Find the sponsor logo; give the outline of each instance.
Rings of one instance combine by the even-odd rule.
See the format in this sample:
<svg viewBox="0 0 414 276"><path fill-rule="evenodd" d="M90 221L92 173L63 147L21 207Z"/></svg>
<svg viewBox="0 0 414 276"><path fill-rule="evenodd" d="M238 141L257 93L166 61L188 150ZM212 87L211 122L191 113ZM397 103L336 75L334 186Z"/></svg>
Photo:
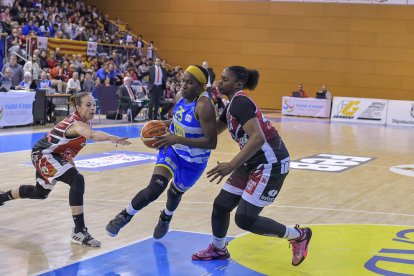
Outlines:
<svg viewBox="0 0 414 276"><path fill-rule="evenodd" d="M256 190L256 188L258 184L257 182L253 180L249 180L247 183L245 190L245 191L251 195L253 195L255 190Z"/></svg>
<svg viewBox="0 0 414 276"><path fill-rule="evenodd" d="M49 171L47 167L43 166L41 169L43 173L43 174L48 175L49 173Z"/></svg>
<svg viewBox="0 0 414 276"><path fill-rule="evenodd" d="M57 171L56 169L52 167L52 168L50 171L46 166L42 166L41 169L42 173L46 176L50 177L55 175Z"/></svg>
<svg viewBox="0 0 414 276"><path fill-rule="evenodd" d="M414 177L414 164L409 164L405 165L398 165L390 168L391 173L392 172L406 176Z"/></svg>
<svg viewBox="0 0 414 276"><path fill-rule="evenodd" d="M91 154L79 156L74 159L77 169L85 171L97 172L102 171L120 168L139 165L150 163L154 163L157 159L156 154L150 153L140 152L118 151L113 151L111 152L104 152L96 154ZM25 163L26 164L32 167L32 163Z"/></svg>
<svg viewBox="0 0 414 276"><path fill-rule="evenodd" d="M344 100L338 105L338 109L336 113L338 115L334 115L333 118L349 119L353 119L354 118L354 114L359 110L359 107L360 101Z"/></svg>
<svg viewBox="0 0 414 276"><path fill-rule="evenodd" d="M164 185L164 182L161 180L160 179L156 179L155 182L156 183L162 186Z"/></svg>
<svg viewBox="0 0 414 276"><path fill-rule="evenodd" d="M181 183L174 183L174 184L178 190L182 191L183 192L187 191L190 187L188 187Z"/></svg>
<svg viewBox="0 0 414 276"><path fill-rule="evenodd" d="M375 158L369 157L362 157L341 155L329 154L318 154L311 156L307 157L297 160L290 162L290 168L296 169L307 170L311 170L325 172L339 173L344 171L355 167L361 165L374 159Z"/></svg>
<svg viewBox="0 0 414 276"><path fill-rule="evenodd" d="M277 190L271 190L269 191L268 191L267 195L263 195L263 193L260 197L260 200L269 202L273 202L278 192Z"/></svg>
<svg viewBox="0 0 414 276"><path fill-rule="evenodd" d="M192 121L192 116L189 114L188 113L185 117L185 121L190 122Z"/></svg>
<svg viewBox="0 0 414 276"><path fill-rule="evenodd" d="M356 119L360 120L368 120L381 121L382 116L386 107L386 102L374 101L369 105L367 109L365 109L363 113Z"/></svg>
<svg viewBox="0 0 414 276"><path fill-rule="evenodd" d="M413 241L414 233L414 229L404 229L406 230L399 231L392 240L394 246L381 249L378 253L366 262L364 266L367 270L371 271L380 275L413 275L411 274L406 274L399 270L405 267L400 265L408 264L412 266L414 262L412 259L413 250L403 249L402 250L401 245L407 244L414 245L414 239ZM398 258L394 257L398 253ZM396 265L398 266L391 267L391 265Z"/></svg>
<svg viewBox="0 0 414 276"><path fill-rule="evenodd" d="M290 100L285 100L282 105L282 109L287 111L289 113L294 111L295 106L294 104L290 104L289 101Z"/></svg>
<svg viewBox="0 0 414 276"><path fill-rule="evenodd" d="M166 159L165 157L165 162L172 167L173 170L176 170L177 168L176 164L168 157Z"/></svg>
<svg viewBox="0 0 414 276"><path fill-rule="evenodd" d="M414 118L414 103L411 108L411 109L410 113L413 118ZM1 116L0 118L1 120Z"/></svg>
<svg viewBox="0 0 414 276"><path fill-rule="evenodd" d="M313 250L310 258L306 262L307 270L313 275L378 275L397 276L414 275L414 227L402 226L351 224L334 224L332 225L310 225L310 228L322 238L317 241L317 246L321 248L332 248L333 243L336 250L329 250L328 255L326 250ZM241 264L264 275L287 275L286 263L288 258L274 258L274 256L281 256L285 254L284 246L286 242L282 239L275 240L272 236L265 237L250 233L238 237L232 240L232 259ZM246 258L246 253L243 249L249 246L262 249L250 252L249 258Z"/></svg>

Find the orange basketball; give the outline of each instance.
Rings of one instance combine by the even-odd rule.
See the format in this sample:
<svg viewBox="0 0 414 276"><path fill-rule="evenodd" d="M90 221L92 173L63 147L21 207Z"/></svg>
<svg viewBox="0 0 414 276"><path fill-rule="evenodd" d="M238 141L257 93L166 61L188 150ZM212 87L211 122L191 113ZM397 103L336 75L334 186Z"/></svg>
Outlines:
<svg viewBox="0 0 414 276"><path fill-rule="evenodd" d="M165 124L160 120L152 120L145 123L145 124L141 130L140 135L141 139L146 146L150 148L156 148L152 145L158 140L153 137L161 136L165 135L167 132L167 128Z"/></svg>

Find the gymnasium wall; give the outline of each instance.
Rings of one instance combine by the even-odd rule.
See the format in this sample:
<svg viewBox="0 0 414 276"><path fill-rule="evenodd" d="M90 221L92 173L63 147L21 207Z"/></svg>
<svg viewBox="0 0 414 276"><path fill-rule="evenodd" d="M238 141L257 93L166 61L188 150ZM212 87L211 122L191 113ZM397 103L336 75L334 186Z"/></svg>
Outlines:
<svg viewBox="0 0 414 276"><path fill-rule="evenodd" d="M262 1L151 0L128 1L124 0L88 0L87 3L95 5L113 18L117 16L128 22L134 33L143 35L145 40L154 40L161 56L167 58L170 64L178 64L183 66L207 60L219 76L224 67L230 65L239 65L259 69L261 76L260 83L256 91L250 94L262 108L281 109L281 96L286 95L296 88L298 83L302 83L309 96L313 96L322 84L327 84L332 95L414 100L414 6L337 4L320 3L286 3Z"/></svg>

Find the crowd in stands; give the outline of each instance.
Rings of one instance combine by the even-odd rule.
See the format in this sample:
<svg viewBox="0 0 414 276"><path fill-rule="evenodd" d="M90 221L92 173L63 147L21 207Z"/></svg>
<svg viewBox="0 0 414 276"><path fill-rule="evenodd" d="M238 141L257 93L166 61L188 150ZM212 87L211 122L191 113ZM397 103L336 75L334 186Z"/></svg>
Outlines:
<svg viewBox="0 0 414 276"><path fill-rule="evenodd" d="M140 34L135 38L127 33L123 34L117 31L112 32L110 22L107 15L100 13L95 6L87 6L79 0L15 0L11 6L2 6L0 14L1 21L0 32L7 32L6 47L7 60L2 69L3 78L9 76L13 87L17 89L33 89L34 82L38 88L53 88L59 93L76 93L80 91L90 92L96 97L96 88L103 86L122 86L125 77L130 77L132 86L145 93L149 80L149 70L154 65L157 55L152 41L146 45ZM58 48L46 50L37 48L35 43L26 48L28 37L43 37L63 39L80 40L118 45L131 45L135 47L118 47L106 52L99 46L97 56L86 56L86 53L69 55L65 54ZM161 65L167 76L163 96L160 103L162 110L161 116L167 119L173 106L176 93L180 90L183 71L179 66L173 68L167 64L166 60L162 60ZM221 97L216 90L215 101L221 102ZM128 56L123 52L128 50Z"/></svg>

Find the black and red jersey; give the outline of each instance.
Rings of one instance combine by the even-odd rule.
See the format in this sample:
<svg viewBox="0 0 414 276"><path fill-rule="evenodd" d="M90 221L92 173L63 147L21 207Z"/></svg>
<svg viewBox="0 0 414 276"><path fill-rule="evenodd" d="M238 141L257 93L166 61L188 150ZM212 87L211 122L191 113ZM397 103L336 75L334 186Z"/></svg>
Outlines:
<svg viewBox="0 0 414 276"><path fill-rule="evenodd" d="M33 152L41 152L45 154L58 154L63 158L67 160L73 159L78 153L86 144L86 140L83 136L67 137L66 134L67 129L74 123L77 121L82 121L78 113L75 112L54 126L54 128L36 143L33 148Z"/></svg>
<svg viewBox="0 0 414 276"><path fill-rule="evenodd" d="M241 150L248 142L249 138L246 132L244 131L243 126L247 121L255 117L257 118L265 137L265 141L260 150L253 155L246 163L249 164L267 164L276 163L280 160L289 156L287 149L286 149L278 132L267 119L262 112L248 96L247 94L242 91L238 91L234 96L229 104L228 104L220 117L221 121L227 124L228 128L233 140L235 140L239 145Z"/></svg>

